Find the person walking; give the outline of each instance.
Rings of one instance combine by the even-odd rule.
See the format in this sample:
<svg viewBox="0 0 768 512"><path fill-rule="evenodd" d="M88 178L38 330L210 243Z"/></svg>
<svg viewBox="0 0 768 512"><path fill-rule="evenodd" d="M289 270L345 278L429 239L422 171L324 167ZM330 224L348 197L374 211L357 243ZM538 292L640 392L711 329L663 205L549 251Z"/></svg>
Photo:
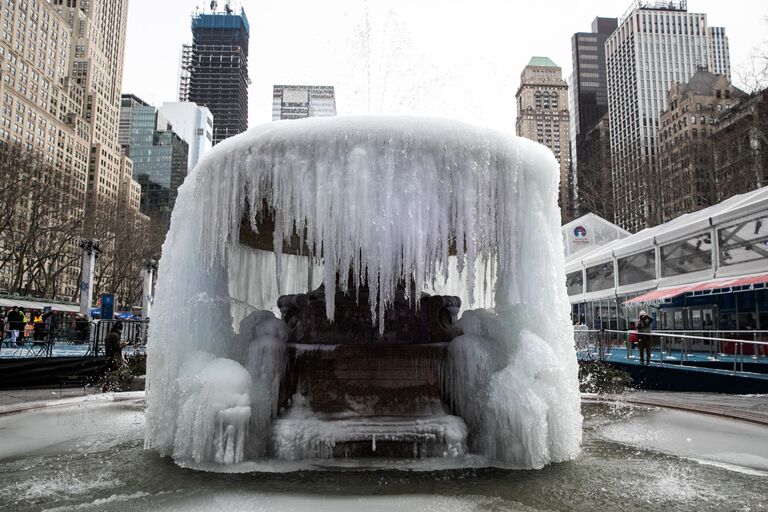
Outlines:
<svg viewBox="0 0 768 512"><path fill-rule="evenodd" d="M121 339L123 324L119 321L114 323L104 341L105 345L105 353L108 363L109 371L113 371L119 368L123 365L123 359L122 350L124 346Z"/></svg>
<svg viewBox="0 0 768 512"><path fill-rule="evenodd" d="M25 321L24 316L17 306L13 306L12 310L8 313L7 320L9 325L10 341L11 346L15 345L20 341L19 337L19 333L24 331L25 325Z"/></svg>
<svg viewBox="0 0 768 512"><path fill-rule="evenodd" d="M652 337L651 333L652 327L652 318L644 310L639 312L639 317L637 322L638 342L639 355L641 364L649 364L650 362L652 343ZM646 355L644 360L644 354Z"/></svg>
<svg viewBox="0 0 768 512"><path fill-rule="evenodd" d="M4 309L0 311L0 350L2 347L2 343L5 342L7 336L6 334L7 328L6 317L6 313Z"/></svg>

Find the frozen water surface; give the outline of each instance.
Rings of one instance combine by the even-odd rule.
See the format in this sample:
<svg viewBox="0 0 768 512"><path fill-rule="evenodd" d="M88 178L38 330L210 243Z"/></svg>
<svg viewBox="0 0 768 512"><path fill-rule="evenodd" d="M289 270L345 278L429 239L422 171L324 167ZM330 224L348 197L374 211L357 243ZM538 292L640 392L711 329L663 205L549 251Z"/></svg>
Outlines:
<svg viewBox="0 0 768 512"><path fill-rule="evenodd" d="M611 440L628 444L642 448L656 450L681 457L687 457L703 463L717 465L762 476L768 476L768 428L760 425L714 417L703 419L701 415L682 411L669 411L665 410L646 414L641 418L609 425L600 430L600 434Z"/></svg>
<svg viewBox="0 0 768 512"><path fill-rule="evenodd" d="M323 468L312 461L265 461L260 469L251 461L251 470L281 469L286 473L214 473L188 470L143 449L142 428L143 415L140 404L104 403L42 411L0 417L0 511L196 511L200 510L313 512L359 510L511 511L524 512L565 511L586 512L645 511L684 512L764 510L767 478L732 468L702 464L667 450L635 447L632 437L654 425L712 433L734 455L751 455L765 443L765 430L749 432L750 437L740 437L751 427L747 424L699 415L681 421L677 412L588 404L583 405L585 425L582 455L571 461L550 465L540 471L491 469L480 465L452 469L440 464L451 459L380 461L353 460L353 471L343 465ZM215 465L221 470L237 470L243 464ZM53 444L46 434L58 431L63 432ZM617 440L608 439L605 432L615 427ZM365 463L390 469L367 469ZM24 454L13 447L24 443ZM672 428L671 439L679 436Z"/></svg>

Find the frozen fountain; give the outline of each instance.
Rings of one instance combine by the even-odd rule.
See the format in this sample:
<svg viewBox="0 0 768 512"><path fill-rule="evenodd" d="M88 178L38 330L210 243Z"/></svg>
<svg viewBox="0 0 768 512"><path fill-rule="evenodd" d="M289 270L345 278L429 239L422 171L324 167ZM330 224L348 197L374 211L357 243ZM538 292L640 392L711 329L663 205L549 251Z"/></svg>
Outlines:
<svg viewBox="0 0 768 512"><path fill-rule="evenodd" d="M181 186L162 257L150 331L146 446L187 465L234 464L263 459L334 459L366 456L459 458L474 454L494 466L535 468L574 458L579 452L582 419L564 273L557 203L557 164L548 149L526 140L457 122L436 119L352 117L281 122L262 125L218 145Z"/></svg>

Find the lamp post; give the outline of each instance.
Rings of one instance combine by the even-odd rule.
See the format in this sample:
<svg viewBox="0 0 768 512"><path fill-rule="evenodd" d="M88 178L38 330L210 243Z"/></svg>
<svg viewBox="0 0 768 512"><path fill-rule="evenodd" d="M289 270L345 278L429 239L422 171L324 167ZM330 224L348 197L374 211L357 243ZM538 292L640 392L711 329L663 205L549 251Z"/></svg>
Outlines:
<svg viewBox="0 0 768 512"><path fill-rule="evenodd" d="M80 313L90 318L90 309L92 302L94 273L95 269L95 261L101 253L100 241L93 239L81 239L80 246L83 251L82 266L82 274L80 286Z"/></svg>
<svg viewBox="0 0 768 512"><path fill-rule="evenodd" d="M142 301L142 318L145 320L149 318L152 301L152 286L154 274L158 267L157 261L153 259L145 259L143 262L143 283L142 294L143 292Z"/></svg>

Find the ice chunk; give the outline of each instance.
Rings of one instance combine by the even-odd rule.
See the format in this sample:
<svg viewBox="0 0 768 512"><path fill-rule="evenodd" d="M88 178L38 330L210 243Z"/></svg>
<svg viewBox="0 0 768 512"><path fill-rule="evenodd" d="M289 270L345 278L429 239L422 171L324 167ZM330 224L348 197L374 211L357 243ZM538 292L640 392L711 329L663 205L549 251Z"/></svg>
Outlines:
<svg viewBox="0 0 768 512"><path fill-rule="evenodd" d="M177 420L175 441L173 455L177 458L189 458L198 463L213 461L223 463L233 463L242 461L251 413L249 392L252 386L250 374L238 363L229 359L207 357L203 354L197 353L192 356L185 366L188 373L184 376L181 397L182 403ZM201 363L206 359L211 360L201 368Z"/></svg>

